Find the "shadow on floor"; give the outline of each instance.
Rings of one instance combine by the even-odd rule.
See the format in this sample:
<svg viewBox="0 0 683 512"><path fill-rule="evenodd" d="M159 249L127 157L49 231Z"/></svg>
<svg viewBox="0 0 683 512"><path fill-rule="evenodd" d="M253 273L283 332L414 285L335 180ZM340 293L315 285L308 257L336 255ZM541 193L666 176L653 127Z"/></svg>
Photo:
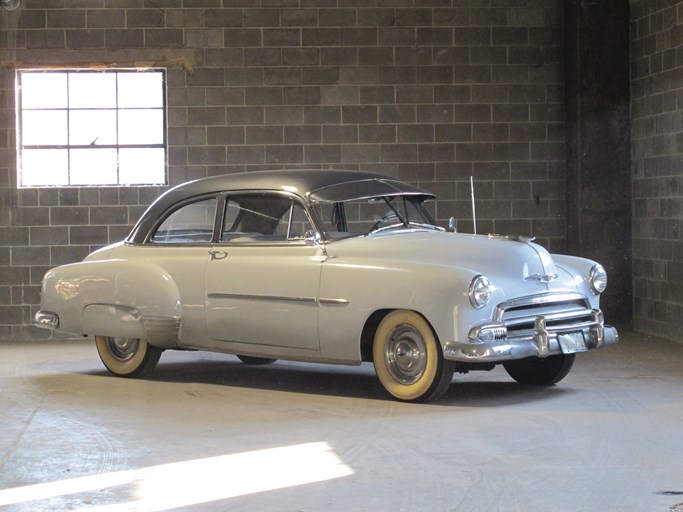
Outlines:
<svg viewBox="0 0 683 512"><path fill-rule="evenodd" d="M393 400L383 391L371 364L364 364L359 367L339 366L281 361L268 365L246 365L231 358L226 360L208 359L162 362L145 380L159 382L202 384L316 395L377 400ZM440 400L431 405L491 407L551 399L574 391L570 386L562 383L548 387L524 386L511 380L494 370L494 373L485 372L473 374L456 374L449 389ZM89 375L116 378L103 370L88 373ZM491 375L491 380L485 380Z"/></svg>

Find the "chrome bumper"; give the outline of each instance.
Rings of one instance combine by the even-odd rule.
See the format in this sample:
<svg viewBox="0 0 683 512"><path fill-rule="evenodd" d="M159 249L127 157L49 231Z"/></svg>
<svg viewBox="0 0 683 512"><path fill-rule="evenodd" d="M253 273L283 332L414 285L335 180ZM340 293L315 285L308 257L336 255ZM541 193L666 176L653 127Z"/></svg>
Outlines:
<svg viewBox="0 0 683 512"><path fill-rule="evenodd" d="M41 310L36 313L34 317L33 323L36 327L54 330L59 327L59 316L55 313Z"/></svg>
<svg viewBox="0 0 683 512"><path fill-rule="evenodd" d="M476 338L467 343L457 342L446 343L444 350L444 358L448 360L475 363L494 363L529 357L537 357L542 358L562 352L558 339L558 335L567 333L582 332L588 350L601 348L619 342L619 336L616 328L604 325L602 312L595 310L592 316L592 321L580 324L557 326L548 326L544 316L535 317L533 334L518 336L508 336L503 325L490 324L473 328L470 332L470 338ZM491 334L495 341L483 341L475 337L481 333Z"/></svg>

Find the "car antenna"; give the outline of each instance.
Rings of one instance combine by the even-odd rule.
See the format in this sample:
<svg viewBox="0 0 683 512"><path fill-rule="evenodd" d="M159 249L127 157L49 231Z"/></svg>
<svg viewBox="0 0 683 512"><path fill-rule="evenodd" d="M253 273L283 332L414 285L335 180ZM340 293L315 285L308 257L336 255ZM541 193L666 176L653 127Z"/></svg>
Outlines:
<svg viewBox="0 0 683 512"><path fill-rule="evenodd" d="M472 211L473 220L474 232L475 236L477 233L476 217L475 200L474 189L473 180L473 176L470 176L471 193Z"/></svg>

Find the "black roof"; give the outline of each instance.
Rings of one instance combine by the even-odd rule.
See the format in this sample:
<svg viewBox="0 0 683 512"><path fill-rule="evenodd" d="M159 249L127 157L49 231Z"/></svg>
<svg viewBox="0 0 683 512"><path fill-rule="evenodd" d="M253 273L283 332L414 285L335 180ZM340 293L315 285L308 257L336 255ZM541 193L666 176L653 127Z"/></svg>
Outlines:
<svg viewBox="0 0 683 512"><path fill-rule="evenodd" d="M194 197L227 191L282 191L298 196L306 203L331 202L391 195L419 195L425 197L434 197L432 194L408 184L387 176L368 172L347 170L296 170L251 171L243 173L220 175L196 180L184 183L170 189L156 199L142 216L129 236L128 240L135 243L141 243L158 219L164 212L178 203Z"/></svg>

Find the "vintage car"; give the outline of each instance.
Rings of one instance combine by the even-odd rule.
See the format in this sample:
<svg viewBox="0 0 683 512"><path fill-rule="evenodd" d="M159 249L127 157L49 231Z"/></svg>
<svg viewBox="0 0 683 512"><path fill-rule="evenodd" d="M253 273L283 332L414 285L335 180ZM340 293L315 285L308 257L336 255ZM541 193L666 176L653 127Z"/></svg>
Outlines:
<svg viewBox="0 0 683 512"><path fill-rule="evenodd" d="M51 269L43 279L41 309L35 314L35 325L68 334L94 337L101 360L112 374L127 377L144 375L154 368L165 349L195 349L233 354L247 364L267 364L279 359L351 365L372 362L380 382L388 394L401 401L422 402L438 399L450 385L455 371L488 370L499 364L519 383L550 386L565 377L573 365L575 354L618 342L617 330L605 325L598 301L608 282L602 265L577 257L553 255L527 237L485 236L452 232L437 225L426 203L434 199L433 194L392 178L364 172L334 170L252 171L206 178L179 185L159 197L142 216L126 240L95 251L82 262Z"/></svg>

